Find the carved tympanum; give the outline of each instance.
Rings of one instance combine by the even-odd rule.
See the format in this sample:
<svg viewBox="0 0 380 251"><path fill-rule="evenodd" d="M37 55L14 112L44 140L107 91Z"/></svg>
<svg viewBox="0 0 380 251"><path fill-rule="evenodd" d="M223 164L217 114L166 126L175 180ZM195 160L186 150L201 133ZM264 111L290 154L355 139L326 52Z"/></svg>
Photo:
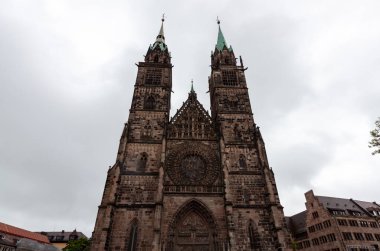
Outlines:
<svg viewBox="0 0 380 251"><path fill-rule="evenodd" d="M193 201L189 203L178 212L169 227L169 232L166 250L164 251L200 251L221 250L221 247L218 242L217 237L217 231L215 223L211 214L208 210L196 201Z"/></svg>

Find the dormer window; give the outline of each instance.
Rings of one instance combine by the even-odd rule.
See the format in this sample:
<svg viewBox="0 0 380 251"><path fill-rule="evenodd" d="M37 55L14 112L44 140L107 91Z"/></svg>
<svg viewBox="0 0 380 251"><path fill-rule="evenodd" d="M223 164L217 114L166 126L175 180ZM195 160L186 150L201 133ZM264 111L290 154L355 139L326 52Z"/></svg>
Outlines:
<svg viewBox="0 0 380 251"><path fill-rule="evenodd" d="M346 214L345 210L337 209L328 208L328 209L332 215L338 215L336 216L342 215L346 215Z"/></svg>

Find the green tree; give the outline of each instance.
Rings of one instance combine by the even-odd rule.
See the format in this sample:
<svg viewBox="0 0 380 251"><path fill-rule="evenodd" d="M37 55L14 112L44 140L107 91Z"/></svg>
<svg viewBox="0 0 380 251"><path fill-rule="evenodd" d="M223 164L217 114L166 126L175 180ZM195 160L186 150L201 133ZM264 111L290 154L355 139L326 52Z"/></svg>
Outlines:
<svg viewBox="0 0 380 251"><path fill-rule="evenodd" d="M380 154L380 118L379 116L377 120L375 123L375 130L374 128L371 132L370 130L370 134L372 138L370 142L369 143L369 148L375 148L376 150L372 152L372 155L379 154Z"/></svg>
<svg viewBox="0 0 380 251"><path fill-rule="evenodd" d="M90 245L91 241L89 239L83 238L79 238L81 239L74 240L70 240L65 248L63 248L63 251L87 251L90 249Z"/></svg>

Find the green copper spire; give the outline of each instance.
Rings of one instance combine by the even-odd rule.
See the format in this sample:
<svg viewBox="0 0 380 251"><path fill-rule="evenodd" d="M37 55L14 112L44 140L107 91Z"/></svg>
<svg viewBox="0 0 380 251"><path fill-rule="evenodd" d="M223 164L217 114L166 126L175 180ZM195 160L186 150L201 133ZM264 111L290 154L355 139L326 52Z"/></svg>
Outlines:
<svg viewBox="0 0 380 251"><path fill-rule="evenodd" d="M217 23L219 27L217 40L216 49L220 51L222 51L224 47L224 46L230 51L232 51L232 47L228 48L228 46L223 34L220 27L220 21L217 17Z"/></svg>

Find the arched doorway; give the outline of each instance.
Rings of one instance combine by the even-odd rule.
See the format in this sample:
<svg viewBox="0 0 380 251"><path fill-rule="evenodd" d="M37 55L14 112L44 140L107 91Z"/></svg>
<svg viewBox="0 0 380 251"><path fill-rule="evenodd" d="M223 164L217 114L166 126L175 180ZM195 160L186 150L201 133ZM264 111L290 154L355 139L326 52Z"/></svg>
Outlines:
<svg viewBox="0 0 380 251"><path fill-rule="evenodd" d="M184 205L176 214L169 228L169 233L166 251L212 251L219 250L218 248L217 231L215 222L211 212L206 207L196 200L192 200Z"/></svg>

